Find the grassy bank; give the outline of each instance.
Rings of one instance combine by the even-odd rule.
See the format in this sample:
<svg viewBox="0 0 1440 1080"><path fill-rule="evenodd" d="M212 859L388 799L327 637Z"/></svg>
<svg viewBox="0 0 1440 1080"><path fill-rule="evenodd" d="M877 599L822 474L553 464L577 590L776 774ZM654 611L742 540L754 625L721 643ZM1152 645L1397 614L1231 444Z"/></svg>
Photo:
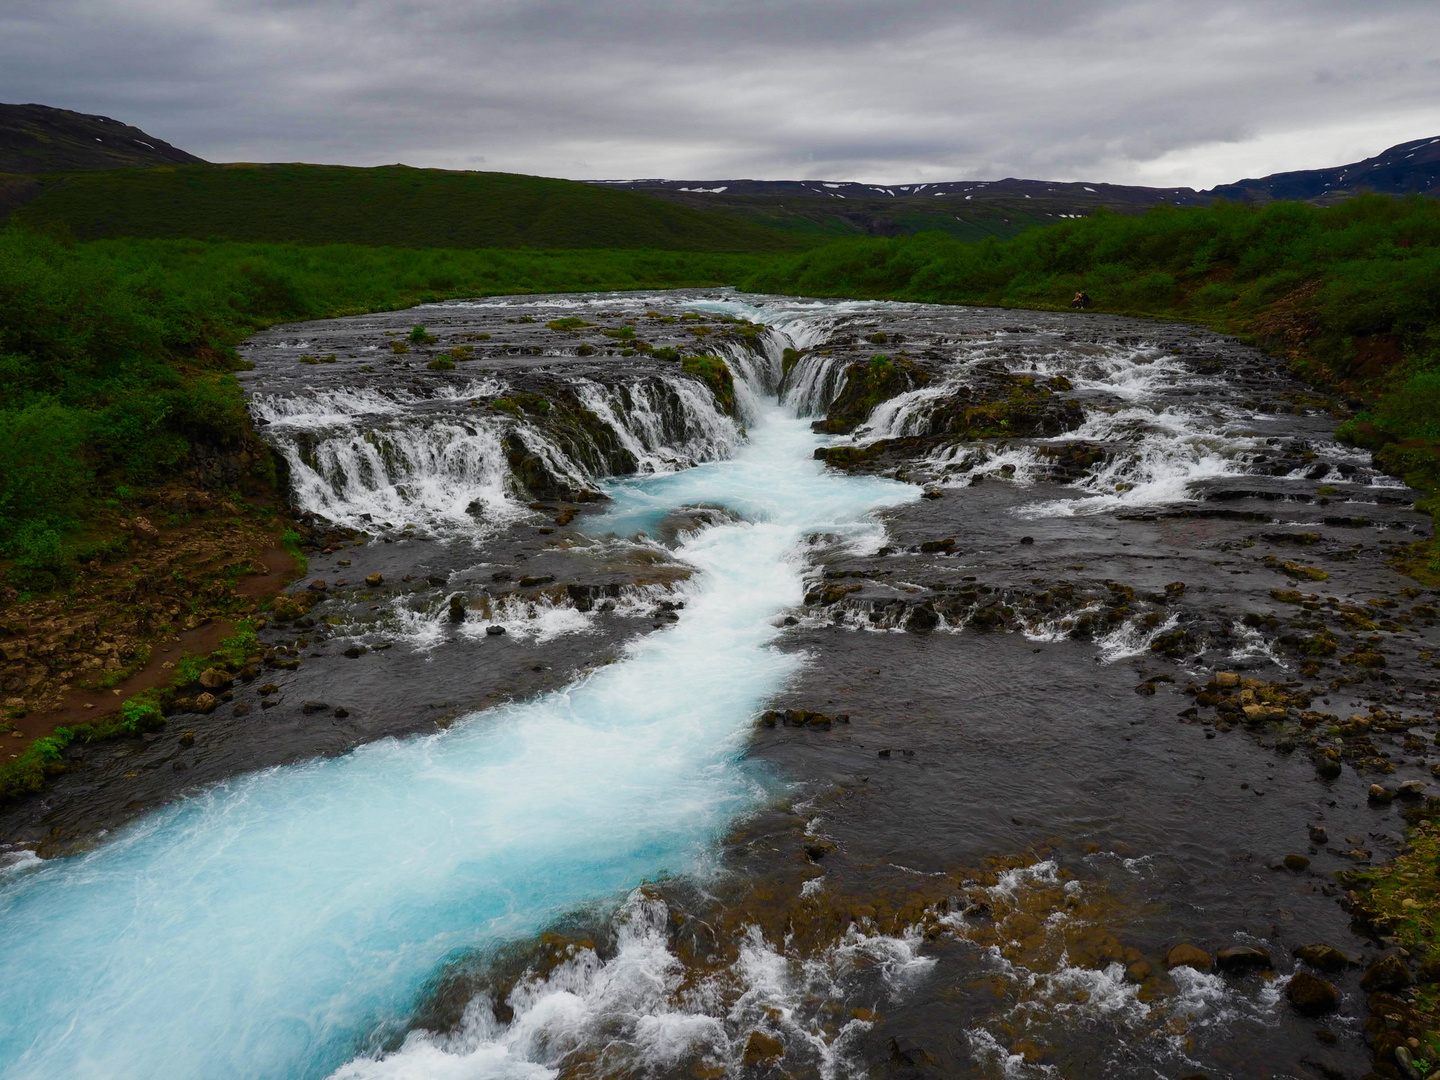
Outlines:
<svg viewBox="0 0 1440 1080"><path fill-rule="evenodd" d="M990 240L967 244L939 235L846 241L780 260L745 282L747 288L812 295L1043 308L1067 308L1077 290L1090 294L1092 310L1186 319L1285 351L1301 376L1360 398L1367 409L1341 427L1342 437L1376 451L1378 463L1433 496L1440 488L1440 200L1372 196L1324 209L1296 203L1274 203L1258 210L1234 204L1192 209L1160 208L1138 218L1108 213L1034 230L1007 241Z"/></svg>
<svg viewBox="0 0 1440 1080"><path fill-rule="evenodd" d="M696 251L790 251L812 242L719 212L676 205L645 194L558 179L489 172L466 172L391 166L371 168L299 164L200 164L69 173L44 177L42 194L15 212L12 220L33 228L64 226L79 240L111 238L223 239L272 243L347 244L412 248L657 249Z"/></svg>
<svg viewBox="0 0 1440 1080"><path fill-rule="evenodd" d="M764 257L713 253L638 251L471 251L186 241L107 241L71 244L13 228L0 234L0 558L15 560L6 573L17 588L45 587L63 581L68 567L111 540L86 534L97 512L187 470L196 450L232 448L247 435L247 418L233 371L240 365L232 346L256 330L275 322L398 308L451 296L715 285L759 271Z"/></svg>

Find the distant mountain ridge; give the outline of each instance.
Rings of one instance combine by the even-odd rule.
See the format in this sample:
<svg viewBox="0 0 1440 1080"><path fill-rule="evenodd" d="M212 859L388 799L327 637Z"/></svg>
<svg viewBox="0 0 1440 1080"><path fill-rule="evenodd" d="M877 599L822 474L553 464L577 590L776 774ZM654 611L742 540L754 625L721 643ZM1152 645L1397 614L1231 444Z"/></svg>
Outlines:
<svg viewBox="0 0 1440 1080"><path fill-rule="evenodd" d="M203 159L175 147L135 127L107 117L35 104L0 104L0 173L31 175L42 173L204 163Z"/></svg>
<svg viewBox="0 0 1440 1080"><path fill-rule="evenodd" d="M1293 199L1327 205L1366 192L1440 196L1440 137L1405 142L1363 162L1323 169L1291 171L1202 190L1009 178L993 181L959 181L893 185L827 181L685 180L646 179L592 181L601 186L637 191L689 206L731 210L760 223L801 231L895 236L936 228L970 240L986 235L1009 236L1033 225L1093 212L1100 207L1133 214L1156 205L1199 206L1221 199L1253 203Z"/></svg>
<svg viewBox="0 0 1440 1080"><path fill-rule="evenodd" d="M0 216L66 222L78 236L133 235L190 235L410 244L526 246L552 244L636 245L704 250L780 250L846 236L897 236L939 230L965 240L1014 236L1025 229L1107 209L1133 215L1157 205L1202 206L1221 198L1257 204L1284 198L1328 205L1367 191L1440 196L1440 137L1412 140L1358 163L1322 169L1290 171L1201 190L1023 179L884 184L818 180L603 180L582 182L438 170L354 169L337 166L212 164L112 118L33 104L0 106ZM612 189L598 204L581 193Z"/></svg>

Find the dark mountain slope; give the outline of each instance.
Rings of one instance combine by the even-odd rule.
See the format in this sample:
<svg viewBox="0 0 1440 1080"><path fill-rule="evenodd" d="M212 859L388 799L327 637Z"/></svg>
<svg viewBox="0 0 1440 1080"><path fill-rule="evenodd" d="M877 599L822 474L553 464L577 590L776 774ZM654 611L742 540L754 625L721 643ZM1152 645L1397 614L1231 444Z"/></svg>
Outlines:
<svg viewBox="0 0 1440 1080"><path fill-rule="evenodd" d="M1275 200L1295 200L1329 204L1366 192L1389 194L1440 194L1440 136L1400 144L1364 161L1332 168L1283 172L1256 179L1247 179L1210 189L1203 195L1247 202L1265 202Z"/></svg>
<svg viewBox="0 0 1440 1080"><path fill-rule="evenodd" d="M86 170L102 170L170 164L193 164L203 160L133 127L110 118L36 104L13 105L0 103L0 173L23 174Z"/></svg>

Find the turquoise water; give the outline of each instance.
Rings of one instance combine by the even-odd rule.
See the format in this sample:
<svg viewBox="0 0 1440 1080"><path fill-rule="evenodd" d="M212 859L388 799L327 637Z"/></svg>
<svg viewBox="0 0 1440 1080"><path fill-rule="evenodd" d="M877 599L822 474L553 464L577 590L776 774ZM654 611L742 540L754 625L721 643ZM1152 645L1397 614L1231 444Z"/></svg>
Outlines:
<svg viewBox="0 0 1440 1080"><path fill-rule="evenodd" d="M614 502L596 529L626 534L648 527L671 508L696 503L726 506L745 519L691 536L678 555L696 567L680 623L635 642L618 662L537 701L476 713L437 735L372 743L344 756L245 776L153 813L84 854L16 871L0 883L0 980L7 989L0 1017L0 1070L6 1078L87 1080L322 1077L351 1061L377 1032L401 1029L420 992L448 955L532 934L578 902L613 899L659 873L704 872L719 834L766 795L764 781L743 762L749 724L803 660L773 648L779 615L802 599L803 538L816 530L879 546L882 535L867 513L916 498L914 487L829 473L810 456L819 439L783 408L766 405L737 457L667 476L613 485Z"/></svg>

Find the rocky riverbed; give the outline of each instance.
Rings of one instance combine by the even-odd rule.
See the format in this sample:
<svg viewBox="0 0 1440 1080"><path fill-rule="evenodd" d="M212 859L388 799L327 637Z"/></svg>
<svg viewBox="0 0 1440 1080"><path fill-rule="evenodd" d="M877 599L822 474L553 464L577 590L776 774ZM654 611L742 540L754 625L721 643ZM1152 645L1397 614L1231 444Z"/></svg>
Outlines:
<svg viewBox="0 0 1440 1080"><path fill-rule="evenodd" d="M1337 874L1388 862L1440 792L1433 592L1401 574L1431 530L1410 492L1333 437L1340 408L1253 349L1190 327L1117 318L693 293L495 299L272 329L247 343L246 389L260 430L284 462L311 547L309 572L272 605L255 655L186 692L161 733L83 752L53 788L0 816L20 875L42 856L104 849L104 831L236 775L474 722L499 703L531 700L625 659L627 643L685 622L697 570L686 540L753 513L747 505L676 503L642 485L736 455L774 398L812 419L825 469L910 484L913 495L878 513L884 535L815 531L803 541L805 588L777 619L777 647L796 667L764 709L743 718L745 766L767 794L721 834L704 866L573 907L547 930L457 952L407 1010L357 1033L343 1076L473 1075L653 1076L1400 1076L1426 1057L1426 1020L1402 994L1429 970L1382 926L1360 920ZM616 496L649 499L647 512L615 517Z"/></svg>

